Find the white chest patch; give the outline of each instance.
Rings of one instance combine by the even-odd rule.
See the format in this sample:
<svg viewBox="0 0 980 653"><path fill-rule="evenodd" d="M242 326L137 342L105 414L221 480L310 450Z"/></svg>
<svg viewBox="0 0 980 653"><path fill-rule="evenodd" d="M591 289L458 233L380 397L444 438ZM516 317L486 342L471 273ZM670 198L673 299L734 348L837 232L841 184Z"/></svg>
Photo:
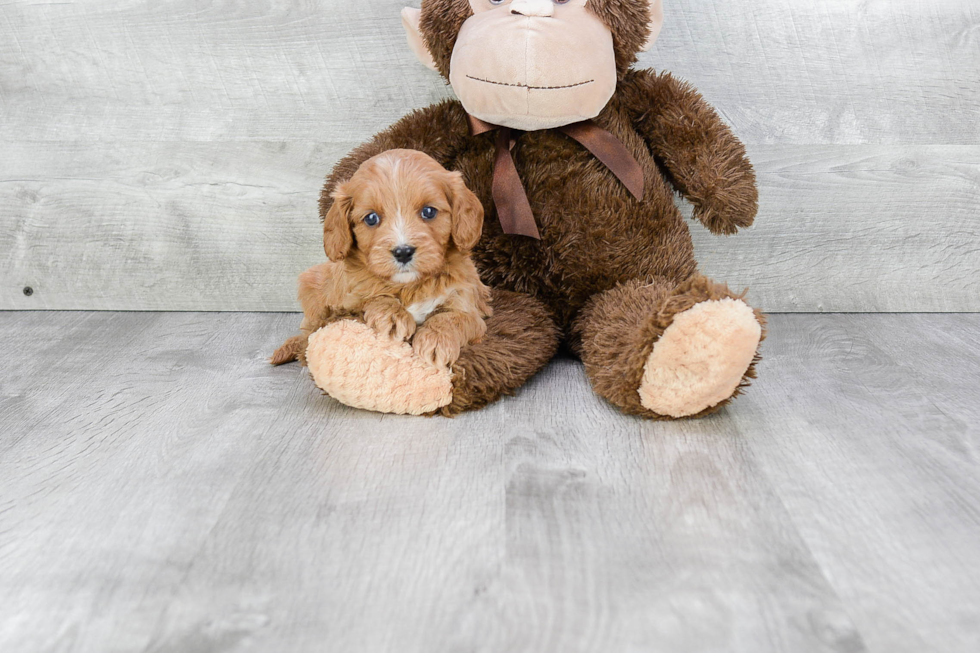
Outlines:
<svg viewBox="0 0 980 653"><path fill-rule="evenodd" d="M409 305L406 310L412 315L418 325L420 325L427 319L429 315L441 306L449 298L445 295Z"/></svg>

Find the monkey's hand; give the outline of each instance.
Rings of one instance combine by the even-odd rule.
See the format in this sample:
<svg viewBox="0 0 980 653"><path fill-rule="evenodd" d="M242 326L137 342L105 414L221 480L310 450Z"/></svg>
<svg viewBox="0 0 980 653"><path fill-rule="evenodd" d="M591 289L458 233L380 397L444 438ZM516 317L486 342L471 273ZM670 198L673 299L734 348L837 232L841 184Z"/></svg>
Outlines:
<svg viewBox="0 0 980 653"><path fill-rule="evenodd" d="M706 161L707 165L718 173L713 185L705 184L699 197L691 197L694 208L693 216L715 234L734 234L739 229L751 226L758 211L758 192L752 170L738 172L740 161Z"/></svg>

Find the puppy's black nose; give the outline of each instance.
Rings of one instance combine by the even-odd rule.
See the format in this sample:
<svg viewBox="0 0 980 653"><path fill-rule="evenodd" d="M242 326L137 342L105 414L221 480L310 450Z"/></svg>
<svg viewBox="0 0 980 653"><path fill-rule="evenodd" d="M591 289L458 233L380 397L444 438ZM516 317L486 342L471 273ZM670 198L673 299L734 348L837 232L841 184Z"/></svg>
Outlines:
<svg viewBox="0 0 980 653"><path fill-rule="evenodd" d="M391 252L394 258L401 264L406 264L411 261L417 248L413 246L402 245L393 249Z"/></svg>

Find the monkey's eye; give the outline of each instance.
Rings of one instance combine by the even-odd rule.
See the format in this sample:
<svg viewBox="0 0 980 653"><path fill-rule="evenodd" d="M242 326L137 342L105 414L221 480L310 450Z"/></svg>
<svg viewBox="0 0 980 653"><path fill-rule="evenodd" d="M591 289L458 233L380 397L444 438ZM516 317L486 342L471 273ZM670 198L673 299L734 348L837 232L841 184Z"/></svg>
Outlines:
<svg viewBox="0 0 980 653"><path fill-rule="evenodd" d="M380 223L381 219L379 215L375 212L372 212L363 218L363 223L370 227L375 227Z"/></svg>
<svg viewBox="0 0 980 653"><path fill-rule="evenodd" d="M563 5L568 3L571 0L554 0L554 3L559 5Z"/></svg>
<svg viewBox="0 0 980 653"><path fill-rule="evenodd" d="M432 220L438 215L438 211L435 207L427 206L422 209L421 214L422 218L426 220Z"/></svg>
<svg viewBox="0 0 980 653"><path fill-rule="evenodd" d="M491 4L496 5L504 4L502 3L506 0L489 0Z"/></svg>

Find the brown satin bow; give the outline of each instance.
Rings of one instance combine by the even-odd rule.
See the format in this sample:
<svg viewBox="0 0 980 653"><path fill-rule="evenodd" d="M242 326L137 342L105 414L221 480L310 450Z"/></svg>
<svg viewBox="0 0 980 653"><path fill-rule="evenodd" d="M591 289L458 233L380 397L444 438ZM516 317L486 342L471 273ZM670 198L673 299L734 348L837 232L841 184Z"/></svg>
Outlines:
<svg viewBox="0 0 980 653"><path fill-rule="evenodd" d="M537 239L541 239L525 189L521 181L511 152L520 134L510 128L489 124L471 115L469 119L472 135L479 135L497 129L493 189L493 198L504 233L511 235L522 235ZM644 192L644 173L635 158L615 135L597 125L591 119L558 128L564 133L581 144L602 162L626 187L635 198L642 200Z"/></svg>

